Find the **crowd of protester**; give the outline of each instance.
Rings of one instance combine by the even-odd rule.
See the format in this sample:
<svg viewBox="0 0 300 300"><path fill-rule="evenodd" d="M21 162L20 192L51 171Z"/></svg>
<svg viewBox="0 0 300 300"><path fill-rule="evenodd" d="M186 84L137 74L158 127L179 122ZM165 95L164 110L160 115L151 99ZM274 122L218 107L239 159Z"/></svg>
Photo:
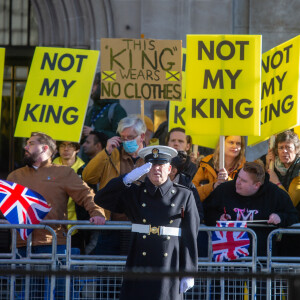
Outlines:
<svg viewBox="0 0 300 300"><path fill-rule="evenodd" d="M44 167L48 164L59 165L72 168L89 191L93 195L106 186L111 179L123 175L144 164L144 160L138 156L139 151L149 145L163 144L176 149L178 154L171 162L172 170L169 176L171 180L192 190L200 218L200 223L212 225L219 219L220 215L207 221L206 214L210 209L215 190L224 183L232 181L236 184L237 179L246 162L245 154L246 148L245 138L241 136L225 136L224 161L224 168L219 168L220 152L218 143L213 153L206 156L192 152L192 138L186 134L183 128L173 128L166 133L162 132L164 143L160 135L162 125L155 133L153 122L148 116L133 115L128 116L118 101L106 101L105 105L98 100L99 92L99 79L97 74L92 92L93 105L89 110L83 130L81 144L67 141L60 141L53 145L54 141L50 137L34 134L29 140L25 149L25 163L32 167L35 163L34 159L38 159L41 164L38 168ZM300 216L299 175L300 159L299 155L300 143L297 134L289 130L277 135L274 148L269 149L265 159L256 161L264 165L266 176L266 180L272 184L271 190L282 189L298 212L298 217L291 223L297 223ZM80 253L105 254L126 254L128 250L129 236L126 231L106 231L94 233L82 233L75 230L72 236L72 247L80 249ZM89 213L71 195L71 190L66 190L67 202L66 213L65 207L55 214L56 219L78 220L89 220ZM102 215L106 220L121 221L128 221L127 217L121 214L113 213L107 210L102 210ZM40 141L42 147L48 149L38 154L29 152L32 145L31 139ZM20 170L9 175L8 180L23 182L20 178L13 175ZM200 248L207 243L207 238L202 238L197 242ZM297 237L293 236L286 241L298 241ZM43 145L45 139L49 139L49 145ZM294 248L293 254L297 255L298 249ZM49 151L47 157L39 158Z"/></svg>
<svg viewBox="0 0 300 300"><path fill-rule="evenodd" d="M71 167L93 195L106 186L111 179L123 175L144 164L144 160L138 156L139 151L151 143L151 139L154 133L152 120L148 117L146 123L141 116L133 115L122 118L118 123L115 135L109 138L101 129L95 128L83 139L81 144L67 141L57 141L57 153L54 147L46 147L49 153L45 159L40 159L40 168L50 164ZM219 143L213 153L202 158L198 163L191 159L192 138L181 128L172 128L165 137L165 144L177 150L179 154L171 160L172 171L169 176L171 180L192 190L200 218L200 224L215 225L221 216L215 207L213 211L214 216L212 220L211 202L216 194L215 190L224 183L232 181L232 184L236 184L237 179L246 162L245 156L246 144L243 136L225 136L224 168L219 170ZM298 216L287 224L297 223L300 213L299 178L299 155L300 143L297 134L289 130L277 135L274 148L270 149L265 159L265 178L271 185L272 190L281 189L298 212ZM84 233L77 230L72 234L72 247L79 249L81 253L90 254L120 254L124 255L128 252L129 238L128 231L93 231ZM89 213L71 197L71 193L67 189L67 209L59 207L59 212L49 218L75 220L89 220ZM121 221L126 221L129 219L123 214L114 213L99 208L106 220ZM39 139L39 134L33 134L25 149L25 160L34 159L36 154L28 152L32 144L32 139ZM9 175L8 180L19 182L24 181L14 175L17 171ZM207 244L207 238L202 238L198 242L198 248L203 248L203 244ZM80 152L85 154L88 159L85 163L80 157ZM297 236L293 236L284 242L298 241ZM269 169L270 163L274 161L274 167ZM33 167L35 162L31 161L28 165ZM55 142L49 137L51 144ZM257 160L260 164L264 162ZM145 176L139 180L144 180ZM298 253L295 249L294 254ZM40 155L44 154L43 150Z"/></svg>
<svg viewBox="0 0 300 300"><path fill-rule="evenodd" d="M276 136L275 146L269 150L264 161L246 162L245 154L246 148L245 138L241 136L225 136L224 168L219 167L220 158L219 143L213 153L203 157L201 152L192 153L192 139L183 128L174 128L166 132L166 123L162 124L155 133L153 123L149 117L136 115L127 116L125 111L117 100L99 100L99 79L97 74L92 92L94 103L88 112L82 134L81 144L67 141L56 142L49 136L42 133L33 133L26 143L24 156L25 166L10 173L7 180L22 184L42 194L51 206L51 211L45 219L68 220L89 220L96 224L104 224L105 220L120 221L128 221L128 214L118 213L119 209L111 211L95 204L94 197L100 191L113 179L123 176L144 165L145 159L139 156L140 151L150 145L165 145L176 150L177 155L164 162L170 164L169 178L173 184L182 186L191 191L197 209L199 225L215 226L217 220L237 220L252 221L256 219L265 220L269 224L283 227L298 223L300 214L300 154L300 146L299 137L293 131L288 130ZM72 248L83 254L114 255L126 255L129 250L130 232L110 230L83 232L75 230L72 236ZM283 245L278 244L279 255L299 255L299 235L282 238ZM34 251L50 251L52 238L42 230L35 230L32 235ZM58 250L61 254L65 249L67 227L63 225L52 225L58 237ZM266 255L266 237L272 228L257 231L259 238L259 255ZM207 236L200 233L198 237L199 256L207 255ZM17 245L20 256L26 257L25 243L19 239ZM140 179L132 181L138 186L145 181L148 170ZM290 254L286 249L294 249ZM109 199L109 193L106 197L106 203Z"/></svg>

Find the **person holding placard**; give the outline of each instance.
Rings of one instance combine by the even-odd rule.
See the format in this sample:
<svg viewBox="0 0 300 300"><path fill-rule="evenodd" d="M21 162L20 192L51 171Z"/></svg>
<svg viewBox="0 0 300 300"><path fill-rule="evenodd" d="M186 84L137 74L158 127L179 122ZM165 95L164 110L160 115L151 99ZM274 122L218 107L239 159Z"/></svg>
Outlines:
<svg viewBox="0 0 300 300"><path fill-rule="evenodd" d="M286 191L290 196L294 206L298 212L298 218L300 218L300 141L297 134L289 130L281 133L276 136L274 148L270 149L266 157L266 167L270 176L270 181L277 185L282 189ZM300 235L283 235L282 240L282 254L285 256L299 256L300 247L299 238L300 240ZM272 161L274 164L274 169L269 167Z"/></svg>
<svg viewBox="0 0 300 300"><path fill-rule="evenodd" d="M298 135L289 130L282 133L278 134L275 140L275 144L274 148L269 150L266 159L266 167L270 176L270 181L277 185L281 188L288 192L291 198L294 205L298 210L300 216L300 141ZM274 162L274 170L269 168L270 162Z"/></svg>
<svg viewBox="0 0 300 300"><path fill-rule="evenodd" d="M196 187L202 202L206 199L215 188L225 181L232 180L235 176L239 169L241 169L245 162L245 139L241 136L225 136L225 168L220 170L219 169L219 144L213 154L207 156L201 160L200 165L197 172L192 181Z"/></svg>

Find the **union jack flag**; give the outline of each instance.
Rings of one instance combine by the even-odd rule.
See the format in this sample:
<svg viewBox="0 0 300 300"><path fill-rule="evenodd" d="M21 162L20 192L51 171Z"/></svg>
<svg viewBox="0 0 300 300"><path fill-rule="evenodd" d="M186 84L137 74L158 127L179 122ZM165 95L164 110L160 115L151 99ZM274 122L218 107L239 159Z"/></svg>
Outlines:
<svg viewBox="0 0 300 300"><path fill-rule="evenodd" d="M250 241L247 232L220 231L212 231L212 243L213 257L214 261L219 262L224 262L237 259L249 255L248 249L250 244ZM227 221L217 221L217 227L241 227L246 228L248 223L240 221L238 222Z"/></svg>
<svg viewBox="0 0 300 300"><path fill-rule="evenodd" d="M3 180L0 180L0 207L1 211L7 220L12 224L39 224L41 221L51 209L47 203L43 196L42 196L36 192L16 183L11 182ZM34 229L22 229L18 229L18 230L22 239L26 240L28 236Z"/></svg>

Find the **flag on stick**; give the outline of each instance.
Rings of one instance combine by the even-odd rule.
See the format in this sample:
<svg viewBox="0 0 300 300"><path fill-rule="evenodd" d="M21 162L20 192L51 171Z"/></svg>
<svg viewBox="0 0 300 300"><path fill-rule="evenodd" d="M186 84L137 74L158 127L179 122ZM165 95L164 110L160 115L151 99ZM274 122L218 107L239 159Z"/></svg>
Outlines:
<svg viewBox="0 0 300 300"><path fill-rule="evenodd" d="M32 190L19 184L3 180L0 180L0 207L1 211L6 219L12 224L39 224L51 209L47 203L43 196ZM26 240L28 236L34 229L28 229L20 228L18 230L22 239Z"/></svg>
<svg viewBox="0 0 300 300"><path fill-rule="evenodd" d="M237 259L243 257L248 256L249 254L248 250L250 243L249 237L247 232L220 231L212 231L212 240L213 260L217 262L224 262ZM239 227L246 228L248 223L242 221L238 222L224 221L217 221L217 227Z"/></svg>

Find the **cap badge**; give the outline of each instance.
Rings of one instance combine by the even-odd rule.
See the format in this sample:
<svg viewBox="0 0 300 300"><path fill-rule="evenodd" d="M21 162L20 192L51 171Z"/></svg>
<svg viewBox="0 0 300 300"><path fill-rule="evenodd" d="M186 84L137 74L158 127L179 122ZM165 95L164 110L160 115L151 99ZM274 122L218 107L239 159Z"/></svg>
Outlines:
<svg viewBox="0 0 300 300"><path fill-rule="evenodd" d="M158 158L159 150L160 149L154 148L152 150L153 159L154 157L155 159Z"/></svg>

